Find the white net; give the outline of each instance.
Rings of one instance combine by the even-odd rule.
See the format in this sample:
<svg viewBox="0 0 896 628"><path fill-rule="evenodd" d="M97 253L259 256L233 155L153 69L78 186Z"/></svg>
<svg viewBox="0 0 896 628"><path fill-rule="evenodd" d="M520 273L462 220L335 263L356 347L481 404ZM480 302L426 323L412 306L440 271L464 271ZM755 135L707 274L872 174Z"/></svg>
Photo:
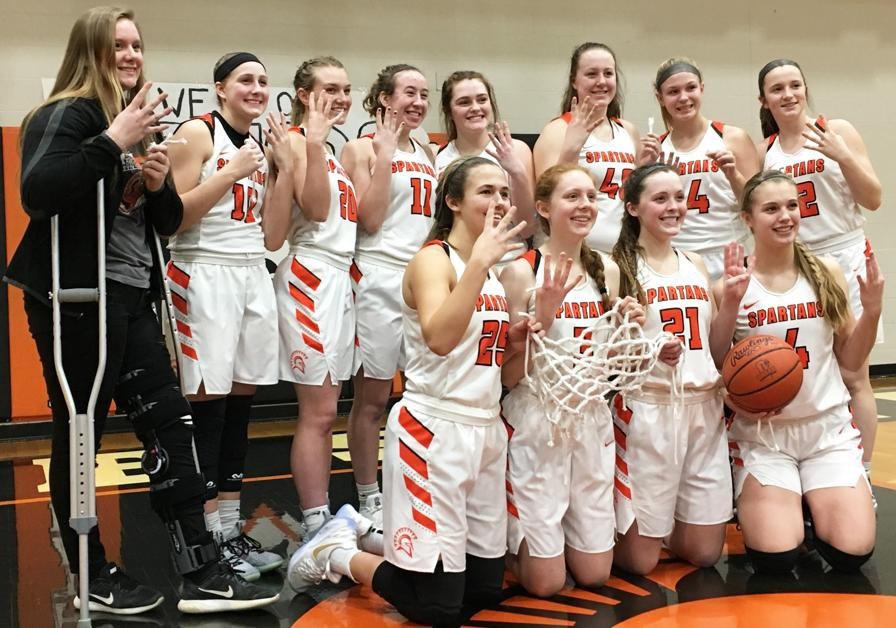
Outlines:
<svg viewBox="0 0 896 628"><path fill-rule="evenodd" d="M603 398L612 390L628 393L638 390L656 363L661 347L669 340L669 335L664 333L653 338L645 337L641 325L620 314L618 305L597 319L592 327L577 337L566 337L559 340L533 335L526 352L526 376L524 381L543 405L547 418L554 426L553 432L563 437L575 436L581 423L595 415L596 402L603 404Z"/></svg>

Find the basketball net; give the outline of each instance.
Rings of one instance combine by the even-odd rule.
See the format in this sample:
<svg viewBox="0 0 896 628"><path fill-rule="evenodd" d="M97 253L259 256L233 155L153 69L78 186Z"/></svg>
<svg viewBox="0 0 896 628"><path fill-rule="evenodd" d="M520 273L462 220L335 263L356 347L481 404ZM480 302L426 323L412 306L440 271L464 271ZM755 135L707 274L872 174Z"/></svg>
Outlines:
<svg viewBox="0 0 896 628"><path fill-rule="evenodd" d="M662 333L653 338L646 337L640 324L631 321L628 314L621 315L618 304L594 321L594 325L578 336L553 339L535 334L531 335L525 351L525 375L523 380L543 406L548 420L553 424L552 435L560 434L561 438L577 437L579 425L596 416L598 407L605 406L604 397L612 391L630 393L639 390L657 361L660 350L669 338L669 334ZM553 435L548 444L553 446Z"/></svg>

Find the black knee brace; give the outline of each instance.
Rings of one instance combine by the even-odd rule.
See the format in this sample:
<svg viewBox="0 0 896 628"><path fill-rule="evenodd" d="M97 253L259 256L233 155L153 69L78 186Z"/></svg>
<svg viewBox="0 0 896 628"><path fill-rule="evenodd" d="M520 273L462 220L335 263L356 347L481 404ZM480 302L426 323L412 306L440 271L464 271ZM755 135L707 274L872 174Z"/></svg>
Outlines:
<svg viewBox="0 0 896 628"><path fill-rule="evenodd" d="M790 573L795 566L799 553L798 548L782 552L762 552L745 546L746 553L750 560L756 573L770 575L781 575Z"/></svg>
<svg viewBox="0 0 896 628"><path fill-rule="evenodd" d="M220 448L217 488L223 492L240 492L245 468L245 463L248 447L248 426L250 417L253 395L229 395L226 399L226 410Z"/></svg>
<svg viewBox="0 0 896 628"><path fill-rule="evenodd" d="M216 499L218 492L219 462L222 434L224 429L226 408L226 397L207 401L195 401L190 404L193 411L196 447L198 455L200 467L205 478L206 486L205 500Z"/></svg>
<svg viewBox="0 0 896 628"><path fill-rule="evenodd" d="M201 504L205 489L205 484L200 474L196 473L190 476L179 478L170 478L152 485L150 491L150 500L152 508L165 522L171 543L174 566L179 573L184 574L196 571L208 563L217 560L219 551L212 535L206 531L197 531L195 522L185 524L183 513L184 508L196 504ZM200 511L193 513L192 518L202 522Z"/></svg>
<svg viewBox="0 0 896 628"><path fill-rule="evenodd" d="M464 573L444 573L441 561L437 564L435 572L430 574L407 571L388 562L383 562L375 571L372 581L374 591L393 605L403 615L414 622L438 627L457 627L460 622L465 578Z"/></svg>
<svg viewBox="0 0 896 628"><path fill-rule="evenodd" d="M495 558L483 558L466 554L466 579L464 593L464 600L465 611L473 611L497 604L503 597L502 585L505 566L505 561L503 557Z"/></svg>
<svg viewBox="0 0 896 628"><path fill-rule="evenodd" d="M873 549L865 555L856 555L847 553L840 550L821 539L817 537L815 539L815 548L822 557L834 570L849 573L858 571L870 558L873 553Z"/></svg>

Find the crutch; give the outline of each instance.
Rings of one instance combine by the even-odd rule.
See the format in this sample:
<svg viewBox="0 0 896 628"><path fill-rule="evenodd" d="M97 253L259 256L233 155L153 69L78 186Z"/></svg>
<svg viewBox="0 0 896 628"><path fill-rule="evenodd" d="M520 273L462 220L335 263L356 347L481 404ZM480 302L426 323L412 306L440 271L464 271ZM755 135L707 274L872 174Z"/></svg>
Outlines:
<svg viewBox="0 0 896 628"><path fill-rule="evenodd" d="M89 583L88 534L97 522L95 503L96 492L94 466L94 410L105 371L106 357L106 283L104 184L102 179L97 182L97 288L75 288L59 289L59 215L51 217L51 243L53 346L55 370L69 415L70 493L71 514L69 524L79 536L79 584L80 612L77 627L83 628L92 626L89 614ZM98 365L85 413L79 415L65 373L62 360L61 307L62 303L82 303L96 302L98 306Z"/></svg>

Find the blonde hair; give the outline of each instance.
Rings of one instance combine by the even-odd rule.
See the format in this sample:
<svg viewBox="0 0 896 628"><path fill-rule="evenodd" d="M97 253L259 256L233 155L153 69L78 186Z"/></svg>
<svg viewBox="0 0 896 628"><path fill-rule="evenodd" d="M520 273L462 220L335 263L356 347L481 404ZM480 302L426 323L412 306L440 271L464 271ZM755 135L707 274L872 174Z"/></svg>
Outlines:
<svg viewBox="0 0 896 628"><path fill-rule="evenodd" d="M657 96L661 97L661 88L663 83L675 74L686 72L694 74L701 83L703 80L702 73L694 61L686 57L672 57L663 62L657 70L654 84L654 88ZM672 125L672 118L660 101L661 115L666 129L671 131Z"/></svg>
<svg viewBox="0 0 896 628"><path fill-rule="evenodd" d="M594 181L593 177L588 170L576 164L559 164L549 168L543 172L536 182L534 195L536 202L548 203L550 198L563 176L570 172L581 171ZM583 241L581 247L580 262L582 266L595 283L601 295L601 300L605 310L609 310L611 306L606 283L604 264L600 254L592 249ZM540 214L536 214L545 233L550 236L550 222Z"/></svg>
<svg viewBox="0 0 896 628"><path fill-rule="evenodd" d="M118 21L124 19L134 21L133 10L104 6L89 9L77 19L71 30L66 50L53 87L47 100L28 114L22 124L22 137L28 123L37 110L52 103L71 98L85 98L97 100L109 125L124 107L128 96L121 87L116 70L115 55L115 34ZM139 91L145 82L142 68L132 93ZM141 37L139 26L134 22Z"/></svg>
<svg viewBox="0 0 896 628"><path fill-rule="evenodd" d="M849 308L846 295L829 268L802 243L795 240L794 245L795 262L798 272L808 280L822 305L823 315L835 330L845 322L849 314ZM781 181L797 187L791 175L775 170L766 170L751 177L745 185L741 211L748 214L752 213L752 198L755 191L763 184L773 181Z"/></svg>
<svg viewBox="0 0 896 628"><path fill-rule="evenodd" d="M294 76L293 84L295 92L295 95L292 103L291 122L293 126L300 126L306 107L299 98L298 91L302 89L309 93L313 90L316 79L316 70L319 68L332 67L344 69L344 65L334 57L330 56L320 56L306 60L298 67Z"/></svg>

